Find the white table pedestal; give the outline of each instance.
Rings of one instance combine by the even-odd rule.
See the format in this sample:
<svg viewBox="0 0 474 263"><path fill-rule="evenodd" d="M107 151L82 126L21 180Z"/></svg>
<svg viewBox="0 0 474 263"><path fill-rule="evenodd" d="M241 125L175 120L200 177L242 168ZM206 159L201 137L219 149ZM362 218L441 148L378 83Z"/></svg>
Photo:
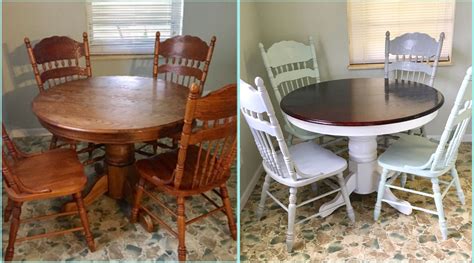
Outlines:
<svg viewBox="0 0 474 263"><path fill-rule="evenodd" d="M350 193L354 192L358 194L369 194L377 191L378 185L380 178L380 168L377 163L377 145L376 136L353 136L349 138L349 168L350 174L345 179L348 192ZM330 201L323 204L320 208L320 212L326 211L320 215L324 217L329 215L338 208L345 205L341 194L339 192L336 197ZM385 191L384 198L389 200L410 204L406 201L400 200L394 196L390 189L386 188ZM408 215L412 213L412 209L408 207L391 204L390 205L402 213Z"/></svg>

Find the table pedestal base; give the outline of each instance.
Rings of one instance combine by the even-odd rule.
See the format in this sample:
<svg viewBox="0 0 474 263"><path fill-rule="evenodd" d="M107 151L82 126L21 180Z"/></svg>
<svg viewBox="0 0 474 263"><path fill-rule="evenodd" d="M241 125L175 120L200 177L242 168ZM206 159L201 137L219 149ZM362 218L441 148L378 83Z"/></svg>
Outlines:
<svg viewBox="0 0 474 263"><path fill-rule="evenodd" d="M345 179L347 189L350 195L353 191L358 194L369 194L377 191L378 183L380 179L380 168L377 164L377 145L376 136L359 136L357 137L349 137L349 168L350 174ZM326 211L320 215L324 217L328 216L338 208L345 205L341 194L339 192L335 198L330 201L323 204L320 208L319 212ZM400 202L409 205L407 201L400 200L392 193L390 189L385 188L384 198L390 200ZM388 204L390 205L402 213L408 215L412 213L412 209L409 207L401 206L393 204Z"/></svg>
<svg viewBox="0 0 474 263"><path fill-rule="evenodd" d="M106 193L112 198L117 200L124 199L131 205L133 204L134 192L134 187L138 179L137 172L133 164L135 160L134 155L134 144L108 144L106 147L106 157L105 161L106 167L106 171L104 175L100 177L88 193L84 198L84 202L87 207L101 196ZM147 231L153 231L153 225L151 219L145 214L140 212L139 221ZM63 211L72 211L77 209L75 202L65 203L63 207Z"/></svg>

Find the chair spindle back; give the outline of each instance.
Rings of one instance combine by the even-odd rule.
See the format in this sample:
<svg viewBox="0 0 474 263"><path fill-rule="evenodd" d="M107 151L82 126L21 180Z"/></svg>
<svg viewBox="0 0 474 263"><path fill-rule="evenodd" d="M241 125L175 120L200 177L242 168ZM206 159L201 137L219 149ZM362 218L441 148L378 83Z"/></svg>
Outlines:
<svg viewBox="0 0 474 263"><path fill-rule="evenodd" d="M26 37L24 40L39 90L42 92L46 89L62 83L74 80L91 77L92 75L88 38L87 33L83 32L83 44L65 36L54 36L43 39L32 48L29 38ZM85 57L83 62L81 57Z"/></svg>
<svg viewBox="0 0 474 263"><path fill-rule="evenodd" d="M438 41L424 33L406 33L390 41L390 32L387 30L385 41L385 61L384 74L385 78L419 82L431 86L433 86L434 81L445 35L441 33Z"/></svg>
<svg viewBox="0 0 474 263"><path fill-rule="evenodd" d="M235 158L237 149L237 121L236 117L237 101L237 88L236 84L229 84L218 90L214 91L203 97L200 97L201 89L197 84L192 84L185 111L184 124L180 142L177 165L175 170L174 185L176 188L180 188L184 180L191 182L191 187L187 186L187 188L196 189L205 187L219 181L226 180L230 175L230 170ZM184 170L188 171L192 170L192 178L184 178ZM185 167L185 165L190 165L194 167ZM195 158L190 161L189 158Z"/></svg>
<svg viewBox="0 0 474 263"><path fill-rule="evenodd" d="M204 41L198 37L188 35L171 37L160 43L160 32L156 32L153 68L153 77L157 79L159 75L165 80L173 82L190 88L193 83L198 83L201 88L204 87L213 53L216 40L215 36L212 37L209 45ZM159 66L160 56L164 62Z"/></svg>
<svg viewBox="0 0 474 263"><path fill-rule="evenodd" d="M312 84L320 82L319 68L317 62L317 61L313 38L310 36L308 41L308 45L293 41L283 41L273 44L266 52L262 43L259 44L263 60L278 102L287 94L296 89Z"/></svg>
<svg viewBox="0 0 474 263"><path fill-rule="evenodd" d="M472 78L472 67L469 67L467 71L457 95L455 101L443 132L438 146L433 158L433 162L431 166L431 170L436 170L447 166L456 161L459 146L460 146L463 135L464 135L470 121L472 113L472 92L471 88Z"/></svg>
<svg viewBox="0 0 474 263"><path fill-rule="evenodd" d="M275 174L285 179L288 176L283 172L286 168L290 176L293 180L297 180L294 164L290 157L288 148L286 143L279 123L277 119L267 91L261 78L259 77L255 78L256 89L240 79L240 105L242 114L245 118L253 135L255 142L266 167ZM286 167L280 167L277 157L276 143L283 156Z"/></svg>

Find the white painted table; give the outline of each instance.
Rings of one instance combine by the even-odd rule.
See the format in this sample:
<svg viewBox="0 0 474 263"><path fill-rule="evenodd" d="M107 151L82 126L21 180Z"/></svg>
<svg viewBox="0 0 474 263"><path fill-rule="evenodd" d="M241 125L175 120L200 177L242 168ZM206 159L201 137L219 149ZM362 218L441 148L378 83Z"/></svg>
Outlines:
<svg viewBox="0 0 474 263"><path fill-rule="evenodd" d="M381 170L377 164L377 135L391 134L417 128L429 122L435 118L444 101L443 95L433 88L419 83L396 81L391 82L382 79L350 79L330 81L304 87L290 93L284 97L281 103L282 109L290 123L300 128L313 132L337 136L349 136L349 166L350 174L345 178L348 191L360 194L368 194L376 192ZM334 199L322 205L319 211L328 210L323 216L327 216L339 207L344 205L342 196L338 194ZM409 214L413 211L410 207L391 205L404 214ZM388 199L400 202L406 202L397 199L387 187L384 197Z"/></svg>

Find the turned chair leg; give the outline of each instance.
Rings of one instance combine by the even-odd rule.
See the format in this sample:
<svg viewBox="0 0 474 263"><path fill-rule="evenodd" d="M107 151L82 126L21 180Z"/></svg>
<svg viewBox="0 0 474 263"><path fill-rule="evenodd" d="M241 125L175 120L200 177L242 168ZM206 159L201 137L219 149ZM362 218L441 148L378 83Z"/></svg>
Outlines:
<svg viewBox="0 0 474 263"><path fill-rule="evenodd" d="M433 189L434 199L438 215L439 224L441 233L442 235L442 239L445 240L447 239L447 225L444 213L443 203L442 202L442 198L439 185L439 181L438 178L432 178L431 180Z"/></svg>
<svg viewBox="0 0 474 263"><path fill-rule="evenodd" d="M346 205L346 208L349 219L354 223L355 221L355 215L350 200L346 186L342 173L341 173L337 175L337 179L341 189L341 193L343 197L344 201Z"/></svg>
<svg viewBox="0 0 474 263"><path fill-rule="evenodd" d="M57 146L58 138L57 136L53 134L52 137L49 148L51 150L56 148Z"/></svg>
<svg viewBox="0 0 474 263"><path fill-rule="evenodd" d="M459 176L457 171L455 167L454 166L451 170L451 174L454 180L455 185L457 193L458 198L462 205L466 204L465 203L465 197L459 180Z"/></svg>
<svg viewBox="0 0 474 263"><path fill-rule="evenodd" d="M8 197L8 202L4 212L4 222L8 222L11 216L14 205L14 202L9 198Z"/></svg>
<svg viewBox="0 0 474 263"><path fill-rule="evenodd" d="M20 221L21 209L22 203L18 202L14 202L13 209L12 217L13 216L10 229L8 244L5 254L5 261L10 261L13 259L14 253L14 246L17 234L19 229Z"/></svg>
<svg viewBox="0 0 474 263"><path fill-rule="evenodd" d="M184 197L178 197L177 200L177 205L178 205L177 209L178 219L177 217L178 231L178 238L179 242L178 247L178 257L179 261L184 261L186 260L186 256L185 235L186 228L185 205L185 201Z"/></svg>
<svg viewBox="0 0 474 263"><path fill-rule="evenodd" d="M288 252L292 252L293 248L294 238L294 229L296 214L296 198L297 188L291 187L289 190L290 194L289 198L288 215L288 225L286 242L287 244L287 250Z"/></svg>
<svg viewBox="0 0 474 263"><path fill-rule="evenodd" d="M257 208L256 214L257 216L257 220L259 220L262 218L264 210L266 198L267 196L267 192L269 188L271 180L271 176L267 174L265 177L265 179L262 190L260 202Z"/></svg>
<svg viewBox="0 0 474 263"><path fill-rule="evenodd" d="M227 188L224 184L220 188L221 195L225 210L228 221L229 229L232 237L235 241L237 238L237 229L232 210Z"/></svg>
<svg viewBox="0 0 474 263"><path fill-rule="evenodd" d="M380 216L382 201L385 189L385 185L388 173L388 170L384 168L380 178L377 196L377 199L374 211L374 220L378 220L379 216Z"/></svg>
<svg viewBox="0 0 474 263"><path fill-rule="evenodd" d="M78 212L83 226L87 244L91 252L94 252L96 249L93 237L90 228L86 210L83 201L80 191L79 193L75 193L73 196L76 202L78 208Z"/></svg>
<svg viewBox="0 0 474 263"><path fill-rule="evenodd" d="M142 178L140 178L136 188L136 192L134 200L134 205L132 209L131 216L131 223L136 223L137 221L138 214L142 197L143 195L145 180Z"/></svg>

